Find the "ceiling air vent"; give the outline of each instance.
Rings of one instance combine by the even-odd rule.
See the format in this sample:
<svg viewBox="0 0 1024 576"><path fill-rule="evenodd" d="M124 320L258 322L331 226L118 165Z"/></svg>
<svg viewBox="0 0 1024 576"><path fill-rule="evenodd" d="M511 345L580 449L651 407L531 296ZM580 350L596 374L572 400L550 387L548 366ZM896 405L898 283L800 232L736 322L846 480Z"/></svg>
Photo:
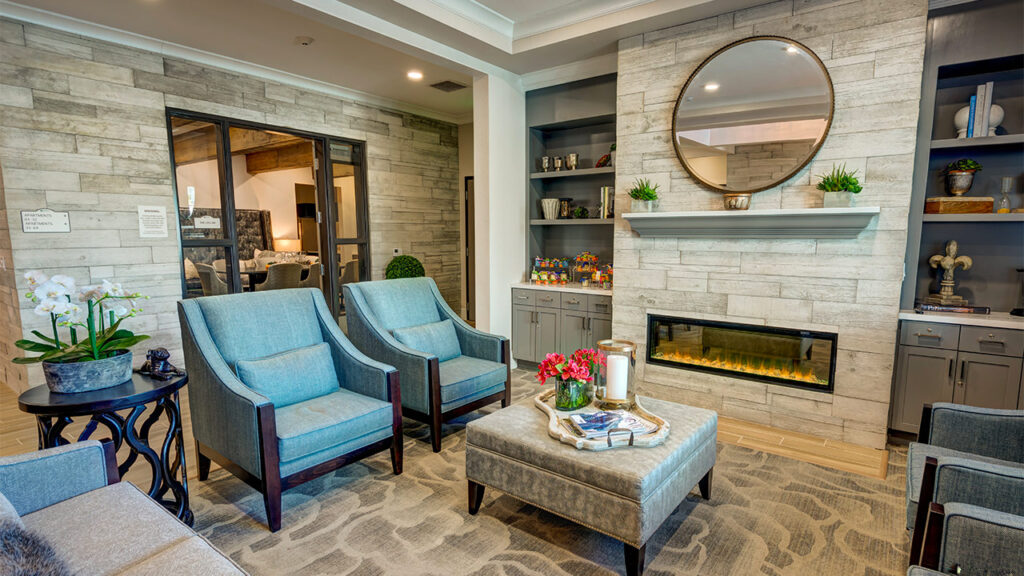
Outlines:
<svg viewBox="0 0 1024 576"><path fill-rule="evenodd" d="M449 80L445 80L431 85L431 87L447 93L457 91L466 88L467 86L463 84Z"/></svg>

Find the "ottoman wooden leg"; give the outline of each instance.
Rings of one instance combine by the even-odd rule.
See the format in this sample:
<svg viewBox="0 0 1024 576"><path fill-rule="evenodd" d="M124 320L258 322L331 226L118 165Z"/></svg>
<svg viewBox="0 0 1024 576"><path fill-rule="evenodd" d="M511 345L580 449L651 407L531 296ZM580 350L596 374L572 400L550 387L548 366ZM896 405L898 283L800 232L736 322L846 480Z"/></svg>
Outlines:
<svg viewBox="0 0 1024 576"><path fill-rule="evenodd" d="M645 558L646 544L638 548L624 542L625 562L627 576L639 576L643 573Z"/></svg>
<svg viewBox="0 0 1024 576"><path fill-rule="evenodd" d="M701 495L705 500L709 500L712 484L713 470L713 466L707 473L699 482L699 487Z"/></svg>
<svg viewBox="0 0 1024 576"><path fill-rule="evenodd" d="M469 514L474 515L477 513L481 505L485 489L483 485L476 483L471 480L467 480L468 484L468 508Z"/></svg>

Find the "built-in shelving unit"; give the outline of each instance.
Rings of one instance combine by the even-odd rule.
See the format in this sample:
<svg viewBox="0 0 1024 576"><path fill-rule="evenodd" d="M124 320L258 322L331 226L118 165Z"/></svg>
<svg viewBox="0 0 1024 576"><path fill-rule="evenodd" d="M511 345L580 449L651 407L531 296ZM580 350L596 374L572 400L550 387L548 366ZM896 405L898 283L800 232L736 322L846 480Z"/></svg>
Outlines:
<svg viewBox="0 0 1024 576"><path fill-rule="evenodd" d="M528 178L526 194L527 210L527 271L531 268L534 257L571 257L582 251L590 251L598 256L602 264L612 264L614 220L597 218L544 220L540 200L548 198L570 198L573 205L587 208L592 216L600 213L601 187L613 187L615 183L615 166L595 167L600 158L609 152L616 139L616 76L610 75L531 91L526 96L527 135L529 155L527 170ZM571 153L579 154L577 168L541 171L541 157L564 157Z"/></svg>
<svg viewBox="0 0 1024 576"><path fill-rule="evenodd" d="M956 273L957 292L973 305L990 307L993 312L1004 312L1018 305L1021 288L1016 268L1024 267L1024 213L924 214L926 198L946 196L944 168L960 158L972 158L982 165L967 196L994 198L998 207L1002 177L1014 177L1014 187L1010 195L1011 208L1024 209L1024 66L1019 26L1024 17L1021 2L1006 0L981 0L934 11L929 15L928 39L923 75L913 187L908 226L906 273L901 296L901 309L912 309L917 301L938 290L940 272L929 267L929 256L942 253L948 240L958 241L959 254L973 257L972 269ZM993 102L1003 108L1005 116L993 137L957 138L954 115L969 102L978 85L993 81ZM984 38L984 42L967 42L963 38Z"/></svg>

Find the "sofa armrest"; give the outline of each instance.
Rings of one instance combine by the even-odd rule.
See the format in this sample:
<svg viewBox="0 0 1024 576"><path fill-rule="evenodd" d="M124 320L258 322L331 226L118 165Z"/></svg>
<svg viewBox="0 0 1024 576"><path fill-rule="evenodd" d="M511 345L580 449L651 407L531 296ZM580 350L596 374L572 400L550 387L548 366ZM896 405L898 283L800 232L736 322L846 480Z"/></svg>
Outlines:
<svg viewBox="0 0 1024 576"><path fill-rule="evenodd" d="M349 338L359 351L370 357L396 368L400 374L401 396L404 405L425 414L429 413L430 360L436 360L436 356L412 349L400 343L385 329L379 323L369 311L369 305L361 295L346 284L343 288L344 294Z"/></svg>
<svg viewBox="0 0 1024 576"><path fill-rule="evenodd" d="M987 574L1010 574L1015 567L1024 566L1024 516L996 511L979 506L958 502L953 502L943 505L935 503L930 505L927 526L926 540L920 561L921 565L944 573Z"/></svg>
<svg viewBox="0 0 1024 576"><path fill-rule="evenodd" d="M109 441L84 441L54 448L13 456L0 458L0 491L12 504L20 515L28 514L79 495L119 481L113 446Z"/></svg>
<svg viewBox="0 0 1024 576"><path fill-rule="evenodd" d="M922 423L922 442L955 450L1008 461L1024 463L1024 410L1004 410L984 408L948 403L937 403L925 408Z"/></svg>
<svg viewBox="0 0 1024 576"><path fill-rule="evenodd" d="M944 505L951 502L965 503L1016 515L1024 515L1024 466L1003 465L955 457L941 457L936 459L936 464L933 494L931 500Z"/></svg>
<svg viewBox="0 0 1024 576"><path fill-rule="evenodd" d="M340 384L342 388L370 397L385 401L391 401L389 390L389 375L398 371L392 366L372 359L358 350L341 331L319 290L311 289L319 323L325 340L331 348L333 357L335 361Z"/></svg>
<svg viewBox="0 0 1024 576"><path fill-rule="evenodd" d="M189 377L188 389L192 428L195 439L211 448L258 478L262 478L259 408L272 409L272 401L244 385L225 362L207 328L201 311L196 303L185 300L178 303L183 348Z"/></svg>

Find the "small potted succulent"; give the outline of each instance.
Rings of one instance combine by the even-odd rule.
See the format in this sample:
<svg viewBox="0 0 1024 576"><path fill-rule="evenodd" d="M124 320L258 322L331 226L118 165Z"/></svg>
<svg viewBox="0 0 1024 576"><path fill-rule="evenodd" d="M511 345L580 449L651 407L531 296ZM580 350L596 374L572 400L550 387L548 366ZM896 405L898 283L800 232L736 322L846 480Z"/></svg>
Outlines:
<svg viewBox="0 0 1024 576"><path fill-rule="evenodd" d="M647 178L637 178L632 187L628 190L628 194L631 199L631 212L652 212L657 209L658 201L658 184L652 184Z"/></svg>
<svg viewBox="0 0 1024 576"><path fill-rule="evenodd" d="M14 358L13 363L26 364L41 362L48 387L55 393L84 392L117 386L131 379L132 365L131 347L150 337L121 328L122 321L140 312L136 301L145 297L138 293L129 293L119 284L104 280L102 284L77 288L72 277L60 274L49 277L37 270L24 274L30 288L25 297L36 304L35 313L49 318L52 336L33 330L36 340L23 339L16 342L16 347L29 352L41 353L39 356ZM67 329L64 336L61 328Z"/></svg>
<svg viewBox="0 0 1024 576"><path fill-rule="evenodd" d="M975 172L982 170L982 165L974 160L966 158L962 158L951 163L947 166L945 170L947 189L948 193L954 196L960 196L968 192L972 185Z"/></svg>
<svg viewBox="0 0 1024 576"><path fill-rule="evenodd" d="M857 171L847 172L845 164L838 166L833 165L831 173L819 175L820 180L816 187L824 192L824 208L849 207L855 205L855 195L862 191L862 187L856 175Z"/></svg>
<svg viewBox="0 0 1024 576"><path fill-rule="evenodd" d="M579 349L567 358L564 354L549 353L539 367L536 378L542 384L552 377L556 378L555 409L566 411L578 409L588 405L594 399L590 384L602 366L606 365L606 358L601 352L590 349Z"/></svg>
<svg viewBox="0 0 1024 576"><path fill-rule="evenodd" d="M589 219L589 209L583 206L578 206L573 209L572 213L573 219Z"/></svg>
<svg viewBox="0 0 1024 576"><path fill-rule="evenodd" d="M387 279L412 278L425 276L425 271L421 262L413 256L407 255L395 256L386 266L385 277Z"/></svg>

